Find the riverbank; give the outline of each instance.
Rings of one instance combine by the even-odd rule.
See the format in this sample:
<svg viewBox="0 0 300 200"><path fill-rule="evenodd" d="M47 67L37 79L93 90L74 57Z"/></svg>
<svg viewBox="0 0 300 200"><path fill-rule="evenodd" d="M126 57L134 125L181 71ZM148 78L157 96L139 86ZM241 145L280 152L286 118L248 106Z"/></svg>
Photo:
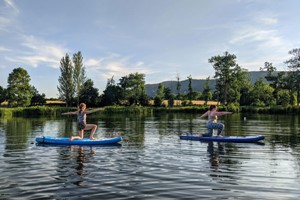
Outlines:
<svg viewBox="0 0 300 200"><path fill-rule="evenodd" d="M186 106L164 107L153 107L131 106L110 106L104 107L99 111L107 114L112 113L121 113L136 114L159 113L163 112L166 113L172 113L170 112L179 113L201 113L205 112L208 108L208 106L200 105L202 106ZM57 116L64 112L74 111L76 108L46 106L36 106L32 107L28 107L8 108L0 108L0 117L7 116L15 117L20 116ZM218 106L219 111L231 111L237 113L237 112L244 113L274 114L299 114L300 110L299 106L284 106L260 107L252 106L232 107Z"/></svg>

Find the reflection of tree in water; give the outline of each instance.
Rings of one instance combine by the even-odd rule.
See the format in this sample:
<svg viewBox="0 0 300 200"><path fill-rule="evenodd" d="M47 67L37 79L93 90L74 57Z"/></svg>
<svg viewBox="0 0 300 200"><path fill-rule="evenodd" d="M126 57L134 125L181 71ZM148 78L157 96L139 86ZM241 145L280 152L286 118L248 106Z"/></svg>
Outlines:
<svg viewBox="0 0 300 200"><path fill-rule="evenodd" d="M92 147L86 150L81 146L71 146L70 148L71 152L74 152L78 154L75 157L75 159L76 163L74 168L76 173L80 178L79 180L73 183L79 186L81 185L83 181L82 179L85 175L85 171L86 172L84 168L85 168L86 163L89 163L89 159L93 156L94 156L96 152L95 151Z"/></svg>
<svg viewBox="0 0 300 200"><path fill-rule="evenodd" d="M236 168L241 164L239 160L240 159L233 159L232 160L231 155L236 153L238 150L235 145L227 143L219 143L209 142L207 148L207 150L209 158L211 173L208 175L213 178L214 181L220 181L235 185L237 184L236 181L238 178L235 174L234 176L234 171L232 171L232 169ZM219 190L221 189L219 188L215 188L212 190Z"/></svg>
<svg viewBox="0 0 300 200"><path fill-rule="evenodd" d="M207 151L209 153L208 155L210 159L209 160L212 168L215 170L219 169L219 167L223 164L231 165L235 165L239 164L238 160L234 160L229 158L230 155L238 150L233 144L218 143L217 142L215 147L214 142L208 142Z"/></svg>
<svg viewBox="0 0 300 200"><path fill-rule="evenodd" d="M58 152L60 158L57 163L57 172L59 177L58 180L64 183L72 183L78 186L82 186L84 181L84 179L87 174L86 168L88 163L90 163L90 159L96 154L95 150L91 147L73 146L69 146L71 147L59 148L58 147Z"/></svg>
<svg viewBox="0 0 300 200"><path fill-rule="evenodd" d="M220 155L224 155L225 153L224 145L219 143L217 143L217 147L215 150L214 143L212 142L208 142L207 151L209 154L210 159L209 160L211 164L211 168L212 167L216 169L218 169L219 166L221 161Z"/></svg>
<svg viewBox="0 0 300 200"><path fill-rule="evenodd" d="M1 119L1 127L3 127L3 131L5 132L6 140L6 148L7 150L22 149L26 149L28 145L29 144L28 139L30 139L30 134L36 132L40 133L45 125L46 121L46 119L42 118L37 119L33 118L29 118L13 117L14 118L5 119Z"/></svg>

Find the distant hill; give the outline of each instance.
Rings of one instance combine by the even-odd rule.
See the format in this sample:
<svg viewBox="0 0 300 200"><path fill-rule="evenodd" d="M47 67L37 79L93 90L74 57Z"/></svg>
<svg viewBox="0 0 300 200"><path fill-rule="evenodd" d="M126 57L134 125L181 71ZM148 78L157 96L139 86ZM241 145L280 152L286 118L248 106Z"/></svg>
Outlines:
<svg viewBox="0 0 300 200"><path fill-rule="evenodd" d="M192 85L193 91L202 92L204 92L203 91L205 84L206 79L193 79L192 81ZM267 75L267 72L265 71L252 71L248 73L252 84L256 82L258 79L263 78ZM155 83L157 84L146 84L146 92L148 96L153 97L156 95L159 83ZM162 82L164 86L170 88L172 92L172 93L177 94L176 86L177 82L178 81L164 81L166 82ZM186 79L187 80L180 81L181 85L180 93L183 94L189 93L188 92L188 80ZM213 90L215 89L216 80L214 79L210 79L209 87Z"/></svg>

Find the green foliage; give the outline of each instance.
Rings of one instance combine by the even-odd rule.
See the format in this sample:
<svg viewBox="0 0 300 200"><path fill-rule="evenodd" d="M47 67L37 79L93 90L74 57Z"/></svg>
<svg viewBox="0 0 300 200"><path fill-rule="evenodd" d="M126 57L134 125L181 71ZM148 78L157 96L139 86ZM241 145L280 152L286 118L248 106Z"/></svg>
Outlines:
<svg viewBox="0 0 300 200"><path fill-rule="evenodd" d="M9 75L8 80L7 95L7 99L10 107L17 106L26 106L30 105L30 102L33 95L32 92L32 88L30 85L30 77L26 70L20 67L21 68L15 68Z"/></svg>
<svg viewBox="0 0 300 200"><path fill-rule="evenodd" d="M268 106L272 105L274 100L273 93L274 89L267 83L262 81L264 80L260 79L259 80L255 82L254 87L251 93L252 101L252 105L259 106Z"/></svg>
<svg viewBox="0 0 300 200"><path fill-rule="evenodd" d="M0 87L0 104L5 101L7 97L6 98L7 94L7 90L1 86Z"/></svg>
<svg viewBox="0 0 300 200"><path fill-rule="evenodd" d="M213 94L209 86L210 77L208 77L205 82L205 86L203 91L202 94L202 98L205 102L206 105L208 101L212 100Z"/></svg>
<svg viewBox="0 0 300 200"><path fill-rule="evenodd" d="M156 96L155 95L154 102L154 106L162 106L163 101L162 97Z"/></svg>
<svg viewBox="0 0 300 200"><path fill-rule="evenodd" d="M80 51L76 52L78 53L73 54L73 59L72 59L74 67L73 79L75 88L75 95L77 98L77 104L78 106L80 102L80 96L86 92L85 90L86 90L85 86L88 85L90 86L90 82L88 83L86 83L87 80L85 72L85 68L83 65L83 59L82 55ZM90 100L89 99L89 103L92 104ZM89 91L92 88L88 88ZM93 101L94 105L96 104ZM90 78L89 81L91 81ZM97 98L96 96L95 100Z"/></svg>
<svg viewBox="0 0 300 200"><path fill-rule="evenodd" d="M73 80L74 68L71 62L70 58L68 54L66 54L66 56L61 59L60 63L60 67L61 75L58 80L59 84L58 88L59 94L60 99L64 100L66 103L67 107L71 105L74 99L75 91L75 85Z"/></svg>
<svg viewBox="0 0 300 200"><path fill-rule="evenodd" d="M69 111L69 108L57 107L39 106L34 106L32 107L26 107L8 108L0 108L0 116L6 116L4 117L11 116L9 117L22 116L56 116L61 114L61 113Z"/></svg>
<svg viewBox="0 0 300 200"><path fill-rule="evenodd" d="M180 92L181 86L179 74L177 74L176 79L177 80L176 85L177 95L177 99L180 100Z"/></svg>
<svg viewBox="0 0 300 200"><path fill-rule="evenodd" d="M239 112L240 111L240 107L238 103L230 103L226 106L225 107L226 111L235 112Z"/></svg>
<svg viewBox="0 0 300 200"><path fill-rule="evenodd" d="M291 91L291 93L296 92L296 96L297 104L298 106L300 103L300 48L296 48L289 51L289 55L290 54L293 56L285 62L290 70L289 77L288 87ZM292 99L291 100L292 102Z"/></svg>
<svg viewBox="0 0 300 200"><path fill-rule="evenodd" d="M133 105L135 106L108 106L104 108L104 113L108 114L111 113L123 113L138 114L142 114L151 113L152 111L153 110L149 107L145 107L139 106Z"/></svg>
<svg viewBox="0 0 300 200"><path fill-rule="evenodd" d="M278 99L277 104L280 105L284 106L288 106L290 98L290 94L289 94L288 90L279 90L277 96L278 94Z"/></svg>
<svg viewBox="0 0 300 200"><path fill-rule="evenodd" d="M97 88L94 88L94 84L92 80L90 79L89 79L84 82L84 83L81 90L80 89L79 98L80 102L85 102L88 107L93 107L97 105L98 103L98 101L99 93Z"/></svg>
<svg viewBox="0 0 300 200"><path fill-rule="evenodd" d="M33 86L32 85L32 89L33 95L31 99L31 103L30 105L32 106L45 105L46 101L45 96L45 94L39 94L38 90Z"/></svg>
<svg viewBox="0 0 300 200"><path fill-rule="evenodd" d="M116 85L114 80L113 77L110 79L108 79L106 87L103 93L100 97L100 104L103 106L108 106L113 105L120 104L121 101L123 97L122 96L122 90L120 86Z"/></svg>
<svg viewBox="0 0 300 200"><path fill-rule="evenodd" d="M300 109L299 106L290 106L292 105L284 106L277 105L275 106L269 106L271 107L265 106L261 107L255 106L242 106L240 109L241 112L244 113L252 113L269 114L298 114L300 113Z"/></svg>
<svg viewBox="0 0 300 200"><path fill-rule="evenodd" d="M187 77L188 79L189 84L188 85L188 98L190 102L190 104L193 98L192 95L193 91L192 84L192 76L191 75Z"/></svg>
<svg viewBox="0 0 300 200"><path fill-rule="evenodd" d="M127 76L123 77L121 77L120 82L119 84L122 90L122 96L128 101L129 105L133 105L133 104L137 105L141 105L141 104L146 101L141 101L141 99L144 99L146 95L145 84L145 79L144 81L145 75L141 73L132 73Z"/></svg>
<svg viewBox="0 0 300 200"><path fill-rule="evenodd" d="M215 70L215 78L217 78L216 87L216 93L220 102L225 105L229 103L239 103L241 95L240 92L242 87L243 87L249 83L249 78L245 69L242 69L236 62L236 55L225 52L223 56L218 55L210 58L209 61L213 66Z"/></svg>
<svg viewBox="0 0 300 200"><path fill-rule="evenodd" d="M158 86L157 91L157 93L154 99L154 106L162 106L162 104L164 99L165 93L164 95L165 88L163 84L161 82Z"/></svg>

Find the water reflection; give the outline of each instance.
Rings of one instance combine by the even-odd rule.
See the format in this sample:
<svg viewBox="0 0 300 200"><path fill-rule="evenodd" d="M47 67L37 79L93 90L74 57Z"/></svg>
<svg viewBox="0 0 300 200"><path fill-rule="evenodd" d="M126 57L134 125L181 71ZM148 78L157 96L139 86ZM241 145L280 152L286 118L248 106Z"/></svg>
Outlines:
<svg viewBox="0 0 300 200"><path fill-rule="evenodd" d="M43 129L47 120L46 118L40 118L38 119L34 118L30 119L26 118L21 118L17 117L19 118L12 118L4 119L0 120L0 123L4 133L6 140L5 144L5 148L7 151L14 150L19 150L23 149L23 150L27 149L30 144L30 140L31 136L37 132L41 132Z"/></svg>
<svg viewBox="0 0 300 200"><path fill-rule="evenodd" d="M57 166L56 170L57 170L59 176L58 180L59 180L66 183L69 182L73 183L73 184L78 186L82 186L87 175L88 176L88 172L87 168L89 164L93 158L96 154L96 152L95 147L71 146L64 146L58 147L57 145L57 151L59 156L59 160L57 162ZM48 148L52 148L49 145Z"/></svg>
<svg viewBox="0 0 300 200"><path fill-rule="evenodd" d="M262 134L266 136L265 145L248 144L202 143L195 141L180 141L177 135L183 132L190 132L194 134L199 134L206 131L204 121L198 119L199 114L162 113L151 115L142 115L116 114L106 115L102 114L89 116L89 122L97 124L99 128L97 132L97 137L110 137L119 132L128 143L123 142L122 148L108 147L101 147L57 146L49 145L35 146L32 142L37 135L68 136L76 130L76 118L39 119L21 118L7 119L0 119L1 150L5 150L0 156L3 161L2 172L0 176L0 193L4 199L66 199L70 198L95 199L201 199L262 199L288 199L299 199L300 156L299 123L299 116L263 116L247 115L245 121L242 115L235 114L221 119L226 126L226 135L251 135Z"/></svg>
<svg viewBox="0 0 300 200"><path fill-rule="evenodd" d="M208 154L209 156L209 160L211 164L211 167L215 170L217 170L220 164L220 155L224 155L225 154L225 150L224 143L223 144L219 143L216 143L216 147L217 146L215 149L214 142L208 142L207 149Z"/></svg>

